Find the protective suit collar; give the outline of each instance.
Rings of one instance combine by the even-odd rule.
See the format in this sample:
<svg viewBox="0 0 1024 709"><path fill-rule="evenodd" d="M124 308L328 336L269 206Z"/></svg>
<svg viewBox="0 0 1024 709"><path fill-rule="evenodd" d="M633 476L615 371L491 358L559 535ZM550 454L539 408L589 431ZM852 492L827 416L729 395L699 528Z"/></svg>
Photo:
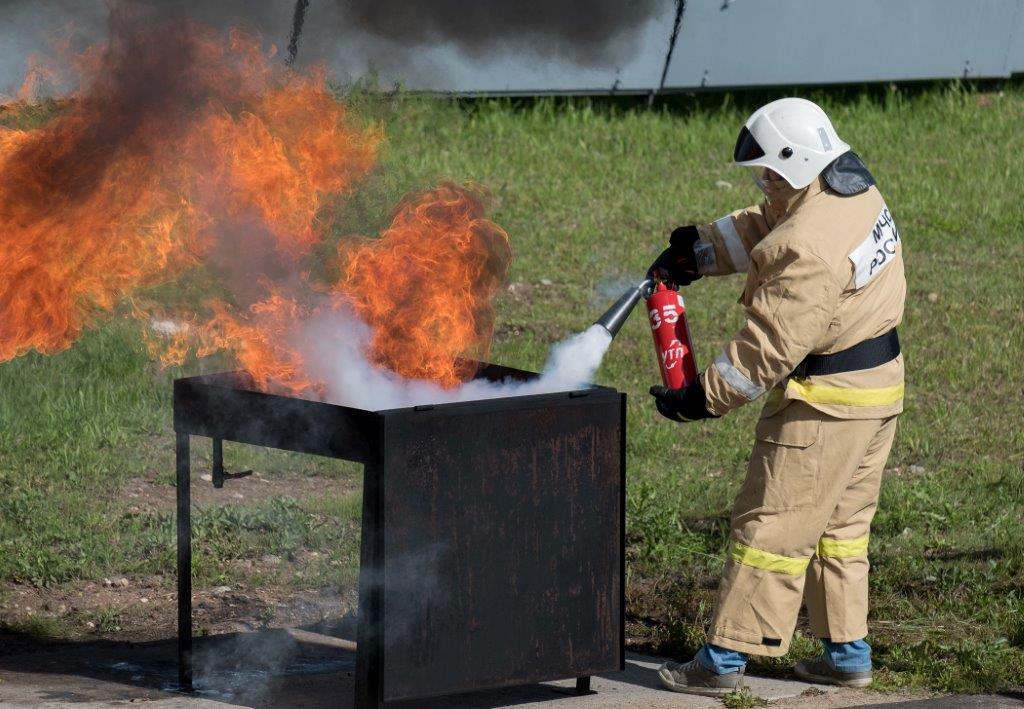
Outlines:
<svg viewBox="0 0 1024 709"><path fill-rule="evenodd" d="M874 178L858 155L852 151L847 151L831 163L822 171L821 176L832 190L844 196L853 196L864 192L876 183Z"/></svg>
<svg viewBox="0 0 1024 709"><path fill-rule="evenodd" d="M789 202L804 192L807 188L794 188L785 179L767 180L762 178L757 180L758 185L769 202L773 204L784 204Z"/></svg>
<svg viewBox="0 0 1024 709"><path fill-rule="evenodd" d="M819 193L824 189L824 184L820 175L806 187L798 189L791 186L784 180L766 182L763 190L766 196L767 207L773 218L770 223L776 223L784 217L792 213L805 198Z"/></svg>

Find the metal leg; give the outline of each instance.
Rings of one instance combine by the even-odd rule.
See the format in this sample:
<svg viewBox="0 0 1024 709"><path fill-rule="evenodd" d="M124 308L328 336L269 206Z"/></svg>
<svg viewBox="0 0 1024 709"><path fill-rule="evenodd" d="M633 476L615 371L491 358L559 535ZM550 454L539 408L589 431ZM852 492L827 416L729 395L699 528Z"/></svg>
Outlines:
<svg viewBox="0 0 1024 709"><path fill-rule="evenodd" d="M215 488L224 488L225 472L223 462L223 441L219 438L212 438L212 457L212 483Z"/></svg>
<svg viewBox="0 0 1024 709"><path fill-rule="evenodd" d="M178 583L178 663L179 687L181 691L189 692L193 691L192 680L192 636L191 559L190 479L190 439L187 433L177 432L176 437L177 516L177 561Z"/></svg>
<svg viewBox="0 0 1024 709"><path fill-rule="evenodd" d="M585 676L576 678L576 693L579 695L591 694L591 676Z"/></svg>
<svg viewBox="0 0 1024 709"><path fill-rule="evenodd" d="M368 463L364 467L361 550L358 598L358 616L355 691L355 708L360 709L376 709L384 706L382 677L383 653L382 581L383 541L380 499L382 466Z"/></svg>

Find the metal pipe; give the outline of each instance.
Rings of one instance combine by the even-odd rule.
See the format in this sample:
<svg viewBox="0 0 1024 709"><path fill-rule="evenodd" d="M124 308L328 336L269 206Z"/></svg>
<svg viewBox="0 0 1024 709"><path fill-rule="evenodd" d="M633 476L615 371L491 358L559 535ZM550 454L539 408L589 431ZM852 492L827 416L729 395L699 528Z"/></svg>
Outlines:
<svg viewBox="0 0 1024 709"><path fill-rule="evenodd" d="M284 628L285 633L297 641L305 643L357 652L358 647L356 642L320 633L313 632L295 628Z"/></svg>
<svg viewBox="0 0 1024 709"><path fill-rule="evenodd" d="M601 317L596 320L595 324L603 327L613 337L618 333L634 308L641 299L649 296L654 284L654 279L646 279L638 285L627 290Z"/></svg>

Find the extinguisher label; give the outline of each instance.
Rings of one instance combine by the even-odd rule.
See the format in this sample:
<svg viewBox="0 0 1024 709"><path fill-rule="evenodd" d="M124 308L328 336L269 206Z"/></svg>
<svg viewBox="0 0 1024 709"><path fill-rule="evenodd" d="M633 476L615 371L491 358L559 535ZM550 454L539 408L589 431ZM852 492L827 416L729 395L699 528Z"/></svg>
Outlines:
<svg viewBox="0 0 1024 709"><path fill-rule="evenodd" d="M672 369L683 361L685 355L685 351L684 347L680 341L676 339L661 353L662 363L665 369Z"/></svg>

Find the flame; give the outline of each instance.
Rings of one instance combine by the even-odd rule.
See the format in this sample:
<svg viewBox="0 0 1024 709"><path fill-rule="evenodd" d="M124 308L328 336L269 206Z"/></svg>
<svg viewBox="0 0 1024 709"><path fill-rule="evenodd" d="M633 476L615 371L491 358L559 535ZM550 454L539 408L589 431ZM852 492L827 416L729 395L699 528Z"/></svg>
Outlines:
<svg viewBox="0 0 1024 709"><path fill-rule="evenodd" d="M339 254L345 265L344 276L335 290L351 298L356 314L374 330L371 346L371 360L405 377L431 380L449 388L473 376L474 370L462 357L486 360L493 330L492 299L503 283L512 257L507 235L499 226L484 218L485 206L482 192L447 183L427 192L411 196L400 202L391 223L378 240L350 248Z"/></svg>
<svg viewBox="0 0 1024 709"><path fill-rule="evenodd" d="M275 290L267 299L251 306L246 316L240 317L224 302L213 302L214 317L198 334L201 343L196 351L200 358L221 350L234 352L238 361L261 389L273 392L317 395L321 386L305 374L302 357L296 349L288 344L295 336L297 323L309 315L296 300Z"/></svg>
<svg viewBox="0 0 1024 709"><path fill-rule="evenodd" d="M50 354L68 348L84 330L111 312L123 311L152 325L148 338L153 353L166 365L227 351L266 390L319 397L323 385L308 376L300 352L301 324L324 307L350 307L374 330L368 357L403 376L428 379L450 387L472 374L459 358L487 356L493 319L490 302L507 270L510 254L506 233L486 218L483 190L448 184L403 199L381 238L344 240L337 250L340 276L334 284L314 281L308 262L331 235L331 214L373 169L383 134L379 125L364 126L330 90L322 67L300 73L284 69L257 36L234 30L223 34L189 21L150 22L113 0L110 42L49 65L34 62L24 91L46 84L74 86L43 125L35 128L0 127L0 363L33 350ZM198 306L139 293L187 274L199 274L217 295ZM2 106L6 124L32 106L21 101Z"/></svg>
<svg viewBox="0 0 1024 709"><path fill-rule="evenodd" d="M272 71L258 38L231 31L226 41L211 30L189 23L169 23L150 28L132 26L128 38L120 36L102 51L89 50L90 61L82 60L84 89L70 96L64 111L41 128L30 130L0 129L0 263L5 277L0 284L0 362L33 349L49 354L68 347L101 311L109 310L135 289L170 280L203 262L228 227L246 219L256 222L285 258L296 258L317 241L317 213L323 194L345 192L373 166L380 129L360 130L350 122L344 105L333 98L320 71L305 76ZM245 237L233 247L246 248Z"/></svg>
<svg viewBox="0 0 1024 709"><path fill-rule="evenodd" d="M307 376L299 345L302 335L301 325L323 311L349 308L373 330L368 356L370 360L406 378L425 379L449 388L469 379L476 373L468 358L483 360L488 356L493 330L493 298L503 283L511 258L507 234L484 216L487 195L480 189L447 183L432 190L408 196L400 203L388 228L377 239L359 238L339 244L338 255L342 275L323 298L310 298L317 305L306 305L270 286L271 294L242 313L220 300L207 303L213 314L207 322L177 330L163 346L162 358L167 362L181 362L190 350L204 357L222 350L232 351L260 389L322 398L323 384Z"/></svg>

